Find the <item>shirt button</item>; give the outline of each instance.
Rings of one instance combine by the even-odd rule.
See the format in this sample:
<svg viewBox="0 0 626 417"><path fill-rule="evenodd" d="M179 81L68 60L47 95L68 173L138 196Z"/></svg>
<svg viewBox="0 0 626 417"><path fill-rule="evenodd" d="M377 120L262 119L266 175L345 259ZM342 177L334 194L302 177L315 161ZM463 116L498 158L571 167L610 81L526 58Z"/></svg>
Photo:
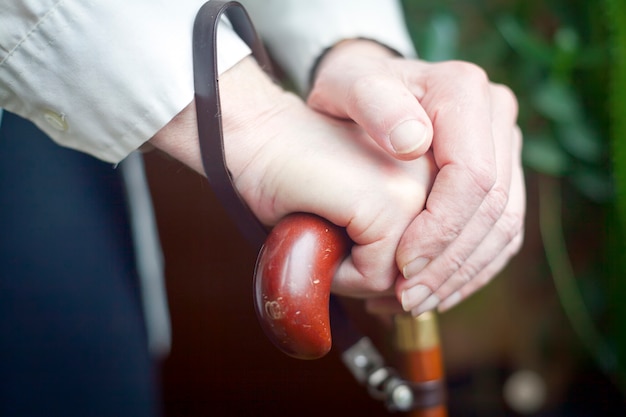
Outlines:
<svg viewBox="0 0 626 417"><path fill-rule="evenodd" d="M45 121L53 128L59 131L65 132L68 128L68 124L66 118L64 114L60 114L51 110L45 110L43 116Z"/></svg>

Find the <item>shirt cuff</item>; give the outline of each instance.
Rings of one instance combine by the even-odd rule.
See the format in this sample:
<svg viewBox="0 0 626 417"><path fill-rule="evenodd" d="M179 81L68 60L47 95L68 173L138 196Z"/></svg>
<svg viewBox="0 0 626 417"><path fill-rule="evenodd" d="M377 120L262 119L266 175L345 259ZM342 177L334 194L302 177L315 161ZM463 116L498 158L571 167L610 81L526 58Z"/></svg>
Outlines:
<svg viewBox="0 0 626 417"><path fill-rule="evenodd" d="M407 30L401 6L398 2L389 0L384 1L368 0L311 0L307 1L275 0L256 1L245 0L241 1L248 9L257 29L267 44L274 58L290 77L301 92L308 91L310 74L315 62L327 48L345 39L364 38L374 40L395 50L406 57L415 57L416 53Z"/></svg>
<svg viewBox="0 0 626 417"><path fill-rule="evenodd" d="M41 3L16 0L20 7L8 7L9 13L0 19L0 26L11 28L10 36L2 35L0 52L0 106L32 121L60 145L88 153L107 162L117 163L150 138L193 100L192 31L195 15L205 1L167 2L108 0L94 2L66 1L43 7ZM220 25L218 32L218 68L222 73L250 53L249 48L225 25ZM2 26L5 19L13 21L10 26Z"/></svg>

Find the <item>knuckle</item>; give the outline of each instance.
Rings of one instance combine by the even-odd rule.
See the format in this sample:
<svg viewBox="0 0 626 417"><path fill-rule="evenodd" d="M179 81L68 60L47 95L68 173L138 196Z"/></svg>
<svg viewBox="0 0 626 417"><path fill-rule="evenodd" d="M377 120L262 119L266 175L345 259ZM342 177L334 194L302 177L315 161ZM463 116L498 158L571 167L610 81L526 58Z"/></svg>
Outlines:
<svg viewBox="0 0 626 417"><path fill-rule="evenodd" d="M501 271L505 266L506 262L497 261L495 262L492 261L491 263L481 270L477 271L475 275L472 277L471 282L464 288L467 288L469 292L475 292L481 288L485 287L499 275Z"/></svg>
<svg viewBox="0 0 626 417"><path fill-rule="evenodd" d="M516 96L512 90L509 87L502 84L492 84L493 92L498 106L503 106L509 109L512 109L515 115L517 116L519 107L519 104Z"/></svg>
<svg viewBox="0 0 626 417"><path fill-rule="evenodd" d="M509 245L513 244L512 253L516 253L521 248L521 244L523 240L524 216L521 213L504 211L500 218L497 225L500 231Z"/></svg>
<svg viewBox="0 0 626 417"><path fill-rule="evenodd" d="M455 74L456 80L462 80L462 83L470 83L475 86L486 86L489 82L488 76L485 70L479 66L473 63L464 61L450 61L446 64L448 65L448 70Z"/></svg>
<svg viewBox="0 0 626 417"><path fill-rule="evenodd" d="M448 257L446 261L446 266L448 274L447 274L449 278L455 275L459 275L463 280L466 275L463 270L469 267L465 263L465 259L459 254L455 253Z"/></svg>
<svg viewBox="0 0 626 417"><path fill-rule="evenodd" d="M360 96L364 91L367 91L368 86L378 81L373 77L365 75L357 78L351 83L347 91L350 97L356 96Z"/></svg>
<svg viewBox="0 0 626 417"><path fill-rule="evenodd" d="M459 287L468 283L472 281L475 276L480 272L475 266L470 263L465 263L457 272L455 275L457 276L456 281L460 284Z"/></svg>
<svg viewBox="0 0 626 417"><path fill-rule="evenodd" d="M437 231L436 235L436 239L441 242L445 243L446 245L455 240L460 234L463 228L463 225L441 219L443 220L436 223L435 222Z"/></svg>
<svg viewBox="0 0 626 417"><path fill-rule="evenodd" d="M372 89L376 89L382 82L381 78L370 75L365 75L358 78L351 83L347 90L347 99L349 104L350 102L352 106L357 106L361 102L370 94L368 94Z"/></svg>
<svg viewBox="0 0 626 417"><path fill-rule="evenodd" d="M474 189L478 190L479 193L484 196L488 196L496 184L497 178L497 172L495 164L495 161L485 161L485 163L471 166L466 166L465 169L469 174L469 176L473 183Z"/></svg>
<svg viewBox="0 0 626 417"><path fill-rule="evenodd" d="M500 186L496 185L489 192L485 198L483 205L483 212L491 222L491 224L497 224L505 229L508 234L511 227L515 226L516 216L512 213L505 212L509 199L509 195L507 190ZM511 235L508 240L512 239Z"/></svg>
<svg viewBox="0 0 626 417"><path fill-rule="evenodd" d="M407 178L401 179L399 178L389 184L386 190L387 199L387 203L393 201L395 205L395 211L400 215L403 220L406 218L407 220L413 217L415 213L419 213L424 205L424 194L420 190L420 183L412 178Z"/></svg>

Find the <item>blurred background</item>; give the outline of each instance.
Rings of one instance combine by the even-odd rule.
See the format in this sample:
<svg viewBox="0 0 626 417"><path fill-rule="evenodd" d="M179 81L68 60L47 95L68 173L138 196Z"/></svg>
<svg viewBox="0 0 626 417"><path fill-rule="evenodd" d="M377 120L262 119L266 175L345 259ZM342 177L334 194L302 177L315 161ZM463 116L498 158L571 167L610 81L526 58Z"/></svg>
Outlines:
<svg viewBox="0 0 626 417"><path fill-rule="evenodd" d="M500 276L478 294L439 318L448 382L450 412L451 416L625 416L624 395L626 384L626 301L625 261L626 182L626 8L624 0L548 0L540 2L513 0L403 0L409 28L422 58L434 61L463 58L485 68L492 80L510 86L519 98L528 196L525 244L521 252ZM381 405L370 399L342 366L335 352L316 362L302 362L283 356L264 338L252 309L251 278L256 253L245 244L215 200L206 182L176 164L157 155L145 156L166 258L168 287L173 327L173 350L163 366L162 384L166 416L247 415L387 415ZM386 344L386 330L373 321L363 325L384 351ZM356 304L354 313L363 319Z"/></svg>

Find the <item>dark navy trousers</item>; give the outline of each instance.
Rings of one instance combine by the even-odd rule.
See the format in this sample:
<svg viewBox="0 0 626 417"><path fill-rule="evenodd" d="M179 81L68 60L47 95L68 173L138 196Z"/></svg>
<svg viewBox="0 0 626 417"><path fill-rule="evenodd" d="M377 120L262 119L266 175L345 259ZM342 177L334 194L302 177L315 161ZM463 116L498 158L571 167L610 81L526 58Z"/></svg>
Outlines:
<svg viewBox="0 0 626 417"><path fill-rule="evenodd" d="M159 415L157 374L155 364L148 351L121 175L113 166L83 154L57 146L31 123L5 111L0 130L0 416L98 416L135 417Z"/></svg>

